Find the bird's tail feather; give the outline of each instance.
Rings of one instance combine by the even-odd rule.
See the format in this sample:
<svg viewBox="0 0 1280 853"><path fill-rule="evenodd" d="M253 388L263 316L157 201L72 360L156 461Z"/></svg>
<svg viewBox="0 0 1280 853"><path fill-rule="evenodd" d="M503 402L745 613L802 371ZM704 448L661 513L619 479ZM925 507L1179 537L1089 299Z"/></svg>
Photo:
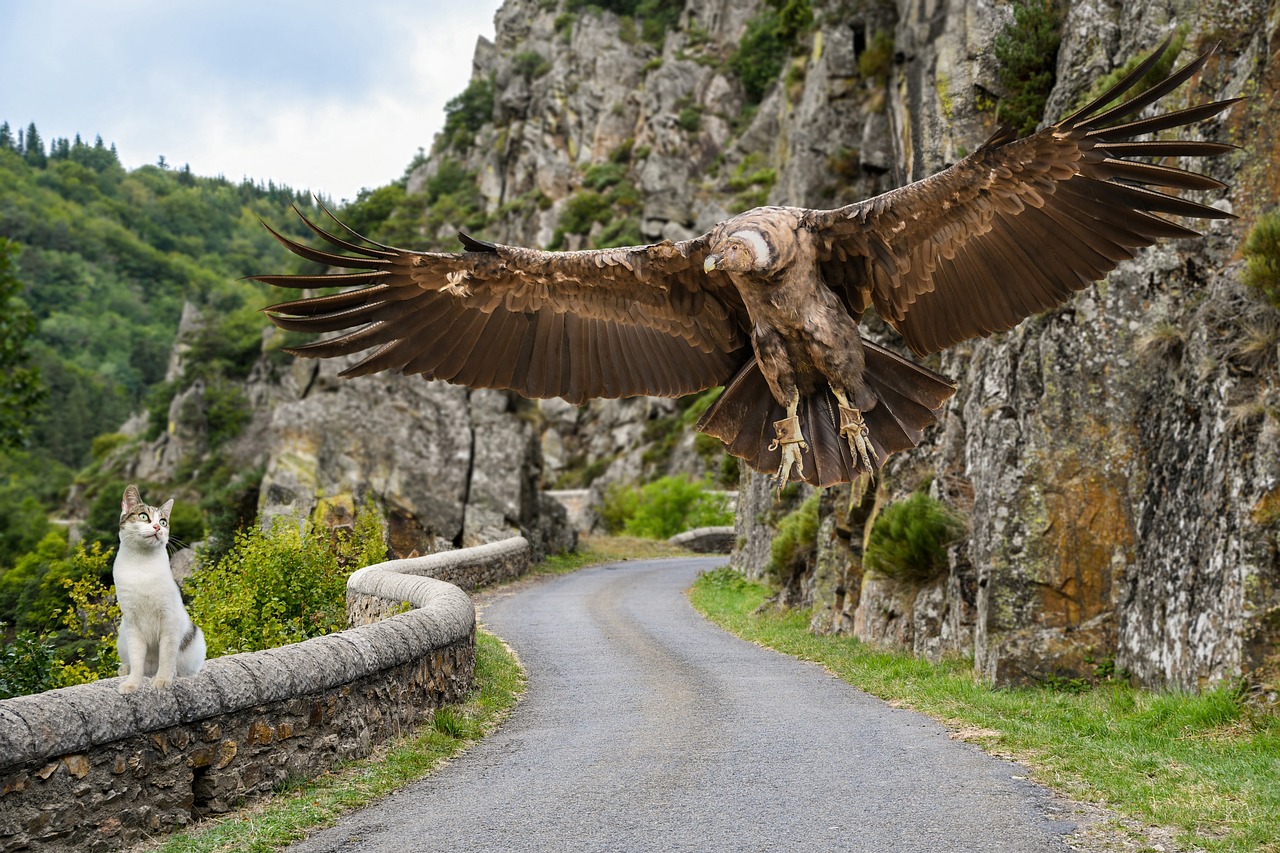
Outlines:
<svg viewBox="0 0 1280 853"><path fill-rule="evenodd" d="M943 376L864 339L865 368L864 379L877 397L877 405L863 412L880 468L891 453L916 447L922 439L925 428L938 420L944 403L955 391L955 386ZM785 409L773 397L755 359L750 359L703 415L695 428L724 442L729 453L742 458L757 471L776 473L782 453L774 443L774 423L787 417ZM820 487L851 481L867 471L839 431L839 407L831 390L825 384L801 400L798 413L808 449L802 450L803 480Z"/></svg>

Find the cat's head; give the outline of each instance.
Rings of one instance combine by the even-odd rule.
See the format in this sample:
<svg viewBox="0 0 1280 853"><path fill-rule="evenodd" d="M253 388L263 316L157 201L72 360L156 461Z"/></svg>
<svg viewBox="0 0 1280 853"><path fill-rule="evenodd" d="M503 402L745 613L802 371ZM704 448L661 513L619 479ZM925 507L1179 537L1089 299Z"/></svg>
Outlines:
<svg viewBox="0 0 1280 853"><path fill-rule="evenodd" d="M119 529L121 542L144 548L162 548L167 544L169 537L169 517L174 501L170 499L160 507L156 507L144 504L135 485L130 484L126 489L122 501Z"/></svg>

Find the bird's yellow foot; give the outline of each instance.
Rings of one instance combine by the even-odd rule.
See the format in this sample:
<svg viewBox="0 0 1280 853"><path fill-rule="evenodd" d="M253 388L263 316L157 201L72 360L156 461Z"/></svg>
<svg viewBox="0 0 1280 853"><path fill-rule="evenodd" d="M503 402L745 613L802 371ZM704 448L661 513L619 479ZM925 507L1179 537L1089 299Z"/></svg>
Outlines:
<svg viewBox="0 0 1280 853"><path fill-rule="evenodd" d="M767 449L772 450L781 448L781 460L776 476L776 491L779 496L791 477L793 467L797 478L803 478L803 462L800 450L809 448L800 429L799 417L793 416L774 422L776 438Z"/></svg>
<svg viewBox="0 0 1280 853"><path fill-rule="evenodd" d="M870 433L860 410L841 404L839 408L841 426L839 431L846 439L855 458L860 459L867 472L874 472L875 468L871 460L879 461L879 457L874 447L869 440Z"/></svg>

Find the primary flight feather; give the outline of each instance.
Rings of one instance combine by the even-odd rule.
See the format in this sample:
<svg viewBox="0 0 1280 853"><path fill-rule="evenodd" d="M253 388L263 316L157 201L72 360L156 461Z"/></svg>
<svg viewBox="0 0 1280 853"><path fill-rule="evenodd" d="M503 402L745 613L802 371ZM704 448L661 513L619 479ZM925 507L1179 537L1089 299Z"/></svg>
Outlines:
<svg viewBox="0 0 1280 853"><path fill-rule="evenodd" d="M424 253L384 246L345 229L356 242L303 221L336 251L315 249L271 232L298 256L354 272L342 275L256 276L273 285L304 289L358 284L346 293L287 301L266 310L273 323L286 329L343 334L289 350L300 356L331 357L373 350L342 375L396 370L473 387L509 389L531 398L561 397L577 405L595 397L680 396L723 384L725 389L696 425L757 470L775 473L779 489L793 478L824 486L872 475L892 453L916 446L956 388L943 376L860 337L857 322L870 306L900 334L913 352L922 355L1006 329L1065 300L1160 238L1195 236L1199 233L1164 216L1227 218L1230 214L1162 190L1221 190L1220 181L1160 162L1169 157L1216 156L1234 147L1210 141L1150 139L1148 135L1193 124L1217 115L1237 100L1223 100L1145 118L1129 119L1196 74L1208 52L1122 105L1106 108L1151 70L1168 41L1111 89L1067 118L1019 140L1004 128L955 166L902 188L835 210L764 206L730 218L693 240L594 251L552 252L487 243L461 234L462 253Z"/></svg>

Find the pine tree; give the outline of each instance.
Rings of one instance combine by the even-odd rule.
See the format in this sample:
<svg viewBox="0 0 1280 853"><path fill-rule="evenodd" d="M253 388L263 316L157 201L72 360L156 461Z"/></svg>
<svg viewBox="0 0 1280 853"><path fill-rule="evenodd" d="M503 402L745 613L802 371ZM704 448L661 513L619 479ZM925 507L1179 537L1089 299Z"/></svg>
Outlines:
<svg viewBox="0 0 1280 853"><path fill-rule="evenodd" d="M47 164L47 158L43 142L33 120L28 126L26 130L23 152L24 157L28 163L37 168L44 168Z"/></svg>
<svg viewBox="0 0 1280 853"><path fill-rule="evenodd" d="M0 148L12 150L16 149L16 143L9 125L7 121L0 123Z"/></svg>

